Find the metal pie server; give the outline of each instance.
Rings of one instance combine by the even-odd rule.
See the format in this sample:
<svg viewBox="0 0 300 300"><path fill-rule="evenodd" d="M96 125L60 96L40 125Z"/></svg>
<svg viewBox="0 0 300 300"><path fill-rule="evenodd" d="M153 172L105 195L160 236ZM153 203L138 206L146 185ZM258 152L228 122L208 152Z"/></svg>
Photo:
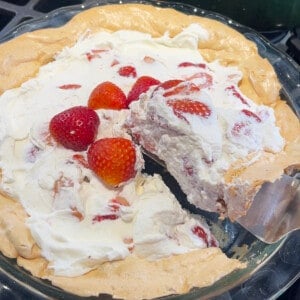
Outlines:
<svg viewBox="0 0 300 300"><path fill-rule="evenodd" d="M286 175L284 175L279 179L272 183L265 183L256 195L252 204L246 215L238 219L237 222L263 242L270 243L275 243L289 233L300 228L300 174L293 177Z"/></svg>

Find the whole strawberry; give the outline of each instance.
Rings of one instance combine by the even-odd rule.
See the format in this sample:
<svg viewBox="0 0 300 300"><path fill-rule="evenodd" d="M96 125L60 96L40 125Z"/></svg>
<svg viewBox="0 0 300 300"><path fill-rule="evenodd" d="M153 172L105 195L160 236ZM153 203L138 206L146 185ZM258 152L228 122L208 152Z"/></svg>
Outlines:
<svg viewBox="0 0 300 300"><path fill-rule="evenodd" d="M104 183L110 186L118 186L120 183L125 182L135 176L136 170L135 171L136 154L134 144L130 140L123 138L104 138L94 142L89 148L87 154L88 162L90 169L94 171L100 178Z"/></svg>
<svg viewBox="0 0 300 300"><path fill-rule="evenodd" d="M97 135L98 129L100 122L99 118L96 112L88 107L82 106L76 106L61 112L54 116L51 120L49 126L50 133L57 142L62 145L66 148L71 149L75 151L82 151L86 150L89 145L94 141Z"/></svg>
<svg viewBox="0 0 300 300"><path fill-rule="evenodd" d="M105 81L97 85L91 93L88 100L88 107L94 109L110 109L117 110L124 109L128 107L127 103L126 96L122 90L115 84L109 81Z"/></svg>

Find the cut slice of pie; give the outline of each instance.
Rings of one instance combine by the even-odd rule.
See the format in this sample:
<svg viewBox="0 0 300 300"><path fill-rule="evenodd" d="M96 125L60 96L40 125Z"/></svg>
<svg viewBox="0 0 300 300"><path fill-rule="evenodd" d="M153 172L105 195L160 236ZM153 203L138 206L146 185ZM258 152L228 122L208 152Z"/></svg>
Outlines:
<svg viewBox="0 0 300 300"><path fill-rule="evenodd" d="M201 61L197 63L182 63L177 66L179 75L182 68L189 69L189 75L184 74L175 79L164 82L141 96L138 101L133 102L130 107L131 113L128 122L128 126L134 139L144 147L146 151L156 156L166 164L168 170L176 179L192 204L204 210L218 212L222 217L228 216L233 220L245 215L255 195L260 188L264 181L272 181L281 175L283 171L299 161L299 139L296 135L299 130L299 124L295 116L291 118L295 135L289 140L290 131L288 134L278 127L283 120L276 120L278 112L282 113L282 109L288 110L283 102L278 101L275 106L275 110L269 106L257 104L242 93L238 85L241 78L234 68L225 68L215 63L209 64Z"/></svg>
<svg viewBox="0 0 300 300"><path fill-rule="evenodd" d="M244 200L245 195L252 195L266 179L274 179L287 167L299 162L299 122L287 105L278 99L279 84L271 65L258 55L255 45L234 30L214 20L186 15L171 9L161 9L150 5L124 4L98 7L80 13L64 26L26 33L0 46L0 71L1 75L0 120L0 249L8 257L16 258L18 263L36 276L46 279L65 290L83 296L106 294L129 299L142 299L189 292L193 287L206 287L234 270L246 267L244 263L226 257L204 221L182 209L158 175L142 175L143 162L139 145L135 145L134 176L117 186L109 187L90 168L86 151L75 151L64 147L49 134L49 124L54 116L75 106L87 106L92 93L98 85L109 81L111 86L117 86L127 96L125 106L131 102L129 109L95 108L100 121L96 139L117 138L132 139L127 131L129 125L132 134L145 148L165 159L171 172L181 182L182 174L192 182L183 182L203 198L191 197L194 204L203 199L204 209L217 210L234 218L245 210L248 200ZM224 135L235 142L223 144ZM201 169L201 178L193 175ZM273 163L266 169L266 159ZM222 107L215 105L219 98Z"/></svg>

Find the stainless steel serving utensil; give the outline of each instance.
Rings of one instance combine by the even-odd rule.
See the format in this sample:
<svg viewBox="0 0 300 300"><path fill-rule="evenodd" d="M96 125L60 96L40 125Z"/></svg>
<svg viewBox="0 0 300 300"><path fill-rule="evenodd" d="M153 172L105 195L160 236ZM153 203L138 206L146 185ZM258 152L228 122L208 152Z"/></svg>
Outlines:
<svg viewBox="0 0 300 300"><path fill-rule="evenodd" d="M287 175L282 175L282 177L273 183L265 183L259 191L246 215L238 219L237 222L261 240L267 243L273 243L279 240L289 233L300 228L300 180L296 176L292 177Z"/></svg>
<svg viewBox="0 0 300 300"><path fill-rule="evenodd" d="M270 244L276 242L291 232L300 228L300 174L293 176L284 175L279 179L272 183L265 183L255 197L251 206L246 215L236 220L237 222L263 242ZM164 162L154 155L142 148L143 153L154 162L165 168L166 168Z"/></svg>

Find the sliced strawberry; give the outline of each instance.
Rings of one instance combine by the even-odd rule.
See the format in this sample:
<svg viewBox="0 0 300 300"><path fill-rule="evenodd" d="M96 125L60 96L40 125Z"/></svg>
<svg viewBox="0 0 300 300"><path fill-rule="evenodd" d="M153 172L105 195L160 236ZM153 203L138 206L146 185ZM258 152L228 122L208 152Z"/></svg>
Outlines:
<svg viewBox="0 0 300 300"><path fill-rule="evenodd" d="M259 123L262 121L258 115L249 110L245 109L241 110L242 113L249 117L254 119Z"/></svg>
<svg viewBox="0 0 300 300"><path fill-rule="evenodd" d="M183 82L183 80L177 79L173 79L165 81L160 84L155 88L154 92L160 89L161 88L165 90L171 89L172 88Z"/></svg>
<svg viewBox="0 0 300 300"><path fill-rule="evenodd" d="M144 62L150 64L156 61L155 60L155 59L149 56L145 56L143 59Z"/></svg>
<svg viewBox="0 0 300 300"><path fill-rule="evenodd" d="M87 168L89 168L88 162L87 161L83 155L78 153L76 154L75 154L72 156L73 160L74 160L84 167Z"/></svg>
<svg viewBox="0 0 300 300"><path fill-rule="evenodd" d="M95 142L89 147L87 155L90 168L96 173L104 183L110 186L116 186L123 182L127 181L135 176L136 170L135 171L136 154L134 144L130 140L123 138L105 138L99 140Z"/></svg>
<svg viewBox="0 0 300 300"><path fill-rule="evenodd" d="M244 104L248 106L249 106L249 105L246 99L243 97L242 96L236 89L235 86L232 85L232 86L227 87L225 90L238 99Z"/></svg>
<svg viewBox="0 0 300 300"><path fill-rule="evenodd" d="M73 187L74 185L74 183L72 179L67 177L62 174L61 175L54 183L53 190L54 194L54 198L57 194L59 194L62 188L67 187Z"/></svg>
<svg viewBox="0 0 300 300"><path fill-rule="evenodd" d="M96 54L104 53L110 51L107 49L93 49L92 48L91 53Z"/></svg>
<svg viewBox="0 0 300 300"><path fill-rule="evenodd" d="M128 94L127 99L127 105L128 105L133 101L134 101L138 100L140 95L143 93L147 92L151 86L156 85L157 85L161 82L156 79L149 76L141 76L143 77L139 77L134 84Z"/></svg>
<svg viewBox="0 0 300 300"><path fill-rule="evenodd" d="M71 207L71 211L73 211L70 213L80 221L82 221L84 218L83 214L79 211L78 211L77 207Z"/></svg>
<svg viewBox="0 0 300 300"><path fill-rule="evenodd" d="M115 212L119 211L121 206L130 206L129 202L123 197L119 196L115 196L117 197L113 199L109 202L111 202L109 205L109 206L111 210L111 211Z"/></svg>
<svg viewBox="0 0 300 300"><path fill-rule="evenodd" d="M110 109L117 110L124 109L128 107L126 97L124 93L118 86L113 83L109 81L105 81L107 82L103 82L96 86L90 95L88 102L88 107L94 109Z"/></svg>
<svg viewBox="0 0 300 300"><path fill-rule="evenodd" d="M133 238L131 237L127 237L129 238L124 238L123 241L125 244L132 244L133 242Z"/></svg>
<svg viewBox="0 0 300 300"><path fill-rule="evenodd" d="M94 216L92 220L94 224L96 222L101 222L107 220L115 220L119 218L119 216L115 214L108 214L106 215L98 215Z"/></svg>
<svg viewBox="0 0 300 300"><path fill-rule="evenodd" d="M87 52L86 55L87 60L90 61L91 61L96 58L100 58L100 55L95 53Z"/></svg>
<svg viewBox="0 0 300 300"><path fill-rule="evenodd" d="M211 239L209 239L207 234L203 228L201 226L197 225L192 228L192 232L206 243L207 247L218 247L218 243L214 236L212 234L210 238Z"/></svg>
<svg viewBox="0 0 300 300"><path fill-rule="evenodd" d="M104 52L105 52L109 51L105 49L92 49L91 51L86 53L86 57L88 60L89 61L90 61L96 58L100 58L101 56L100 54Z"/></svg>
<svg viewBox="0 0 300 300"><path fill-rule="evenodd" d="M232 135L237 136L237 137L242 135L245 136L250 136L252 133L251 126L248 126L252 123L250 121L246 120L242 122L236 122L233 126L231 130ZM245 109L241 110L241 113L245 115L251 119L254 120L259 123L262 122L261 118L256 114L249 110Z"/></svg>
<svg viewBox="0 0 300 300"><path fill-rule="evenodd" d="M213 77L209 74L205 72L198 72L186 78L186 80L190 80L199 79L197 80L201 82L197 82L197 86L202 89L207 88L211 86L212 86L213 82Z"/></svg>
<svg viewBox="0 0 300 300"><path fill-rule="evenodd" d="M181 99L177 100L167 100L167 104L174 109L173 110L173 111L176 116L182 119L186 120L186 119L183 115L183 113L189 113L187 114L197 115L202 117L207 118L211 115L211 109L205 104L201 102L187 99Z"/></svg>
<svg viewBox="0 0 300 300"><path fill-rule="evenodd" d="M120 196L116 196L115 198L110 201L119 205L126 206L130 206L130 204L127 200L126 198Z"/></svg>
<svg viewBox="0 0 300 300"><path fill-rule="evenodd" d="M192 228L192 232L206 243L207 246L209 246L207 233L205 232L203 228L198 225L197 225Z"/></svg>
<svg viewBox="0 0 300 300"><path fill-rule="evenodd" d="M67 90L72 89L72 90L81 88L81 85L79 84L66 84L59 86L60 89L64 89Z"/></svg>
<svg viewBox="0 0 300 300"><path fill-rule="evenodd" d="M120 76L127 77L131 77L135 78L137 75L137 73L135 67L131 66L124 66L119 68L118 73Z"/></svg>
<svg viewBox="0 0 300 300"><path fill-rule="evenodd" d="M234 124L231 130L232 135L237 136L237 137L242 135L245 136L250 136L252 133L251 126L250 128L249 123L245 122L247 123L242 122L238 122Z"/></svg>
<svg viewBox="0 0 300 300"><path fill-rule="evenodd" d="M55 140L66 148L71 149L75 151L82 151L87 149L88 145L92 143L95 139L97 135L98 129L100 122L99 118L95 111L89 108L82 106L77 106L66 110L54 116L51 120L49 125L49 129L50 133Z"/></svg>
<svg viewBox="0 0 300 300"><path fill-rule="evenodd" d="M125 237L123 240L124 244L128 245L128 248L129 252L133 252L134 248L134 241L132 237Z"/></svg>
<svg viewBox="0 0 300 300"><path fill-rule="evenodd" d="M185 95L189 95L193 93L201 91L200 90L200 88L193 83L189 82L184 82L184 84L179 84L179 83L172 88L170 88L162 95L165 97L169 97L175 95L180 95L178 94ZM175 85L175 82L174 83Z"/></svg>
<svg viewBox="0 0 300 300"><path fill-rule="evenodd" d="M183 62L179 64L178 67L193 67L206 68L206 64L202 63L197 63L187 62Z"/></svg>

